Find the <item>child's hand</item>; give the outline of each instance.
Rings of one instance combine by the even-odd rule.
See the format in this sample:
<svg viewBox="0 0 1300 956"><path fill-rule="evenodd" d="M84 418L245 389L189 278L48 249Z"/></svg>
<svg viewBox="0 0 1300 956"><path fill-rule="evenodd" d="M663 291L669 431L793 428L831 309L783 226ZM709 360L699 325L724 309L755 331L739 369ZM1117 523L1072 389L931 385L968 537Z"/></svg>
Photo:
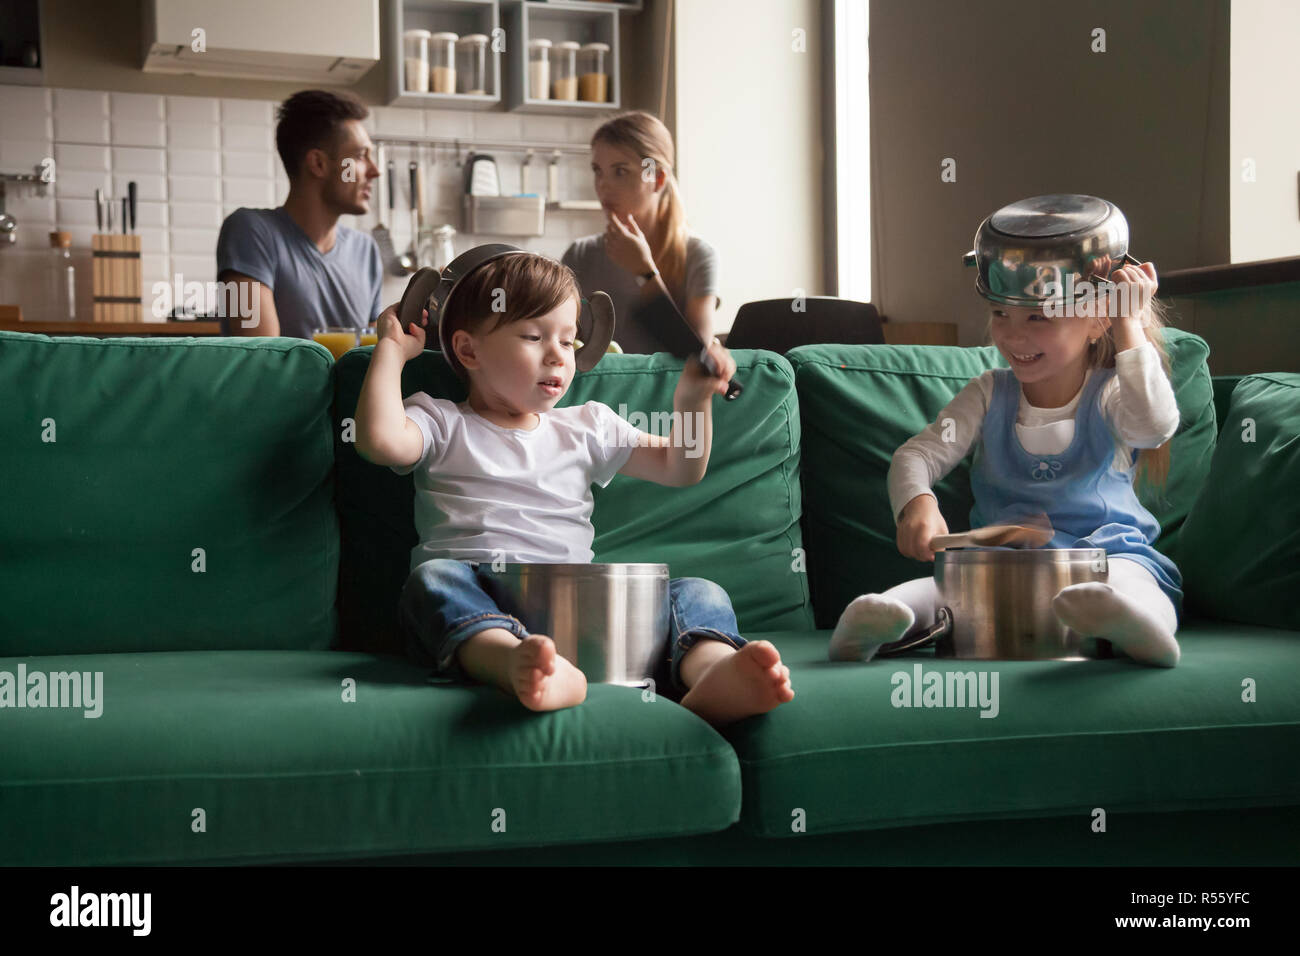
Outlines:
<svg viewBox="0 0 1300 956"><path fill-rule="evenodd" d="M378 342L388 339L393 340L400 348L405 362L418 355L424 350L426 338L425 329L412 324L410 335L402 330L397 315L398 303L390 306L381 313L377 321ZM427 323L428 315L427 309L422 311L422 319Z"/></svg>
<svg viewBox="0 0 1300 956"><path fill-rule="evenodd" d="M1139 265L1123 265L1111 275L1111 281L1116 284L1114 310L1108 313L1116 324L1135 323L1138 329L1149 324L1149 307L1158 287L1156 271L1153 262L1146 262ZM1127 295L1122 291L1127 287Z"/></svg>
<svg viewBox="0 0 1300 956"><path fill-rule="evenodd" d="M715 339L705 350L720 374L714 377L696 355L692 356L684 367L676 389L675 403L694 405L706 403L714 393L725 395L730 381L736 370L736 364L729 351Z"/></svg>
<svg viewBox="0 0 1300 956"><path fill-rule="evenodd" d="M934 561L934 553L929 544L935 536L947 534L948 528L939 510L936 499L931 495L922 493L908 502L901 513L897 531L897 546L904 556L923 561Z"/></svg>

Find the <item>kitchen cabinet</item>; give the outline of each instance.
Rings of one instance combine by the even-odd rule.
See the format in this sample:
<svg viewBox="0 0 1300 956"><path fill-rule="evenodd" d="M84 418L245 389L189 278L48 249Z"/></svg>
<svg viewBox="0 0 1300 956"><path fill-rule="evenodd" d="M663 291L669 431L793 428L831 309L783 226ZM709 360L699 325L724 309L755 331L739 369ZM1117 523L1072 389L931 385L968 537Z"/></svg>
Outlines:
<svg viewBox="0 0 1300 956"><path fill-rule="evenodd" d="M620 7L639 9L630 5L590 0L565 0L561 2L537 2L533 0L503 0L503 14L509 39L506 102L510 110L522 112L588 114L618 110L621 104L619 26ZM530 41L538 38L551 41L552 57L559 42L600 43L608 46L605 61L607 96L603 102L576 99L536 98L530 82ZM550 67L553 85L556 65L553 61Z"/></svg>
<svg viewBox="0 0 1300 956"><path fill-rule="evenodd" d="M500 31L500 15L497 0L386 0L387 9L384 57L387 76L388 106L484 110L496 108L501 103L501 47L509 44L509 37ZM407 67L403 36L407 30L425 30L431 33L450 32L462 37L480 33L487 38L485 93L416 91L406 89Z"/></svg>
<svg viewBox="0 0 1300 956"><path fill-rule="evenodd" d="M38 0L6 0L0 7L0 84L44 85L40 5Z"/></svg>

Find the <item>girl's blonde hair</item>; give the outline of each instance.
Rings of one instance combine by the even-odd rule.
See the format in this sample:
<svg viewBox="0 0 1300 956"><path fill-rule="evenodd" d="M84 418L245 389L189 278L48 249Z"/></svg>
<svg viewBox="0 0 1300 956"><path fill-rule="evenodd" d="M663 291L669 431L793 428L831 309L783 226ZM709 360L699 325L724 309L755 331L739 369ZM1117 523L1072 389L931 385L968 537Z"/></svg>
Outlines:
<svg viewBox="0 0 1300 956"><path fill-rule="evenodd" d="M1170 464L1170 452L1172 438L1159 447L1139 450L1136 474L1136 478L1151 488L1163 488L1167 481ZM1161 366L1166 377L1171 377L1171 362L1164 342L1163 329L1168 323L1168 306L1156 297L1152 297L1149 304L1149 319L1143 330L1147 340L1153 344L1160 358ZM1088 364L1090 368L1114 368L1116 348L1112 333L1114 318L1112 324L1088 349Z"/></svg>
<svg viewBox="0 0 1300 956"><path fill-rule="evenodd" d="M651 249L654 260L668 288L676 295L684 289L687 239L685 214L674 172L674 146L671 135L660 119L646 112L632 111L612 118L597 129L591 141L593 146L598 142L630 151L643 160L649 157L665 174L665 183L660 195L657 217L662 237L658 248Z"/></svg>

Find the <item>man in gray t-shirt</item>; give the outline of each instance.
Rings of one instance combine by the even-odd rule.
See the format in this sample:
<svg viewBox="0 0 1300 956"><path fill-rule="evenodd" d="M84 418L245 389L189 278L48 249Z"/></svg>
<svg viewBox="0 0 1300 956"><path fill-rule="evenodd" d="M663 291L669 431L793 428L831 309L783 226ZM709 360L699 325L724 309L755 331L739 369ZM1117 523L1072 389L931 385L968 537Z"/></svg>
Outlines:
<svg viewBox="0 0 1300 956"><path fill-rule="evenodd" d="M615 340L626 353L646 353L658 351L662 346L649 330L638 320L637 311L646 299L636 277L612 261L605 250L605 234L599 234L575 240L563 255L562 262L574 271L584 295L588 296L597 291L605 291L612 299L615 309ZM714 249L704 239L691 235L687 239L683 300L673 299L682 315L687 315L689 300L712 295L717 298L718 262Z"/></svg>
<svg viewBox="0 0 1300 956"><path fill-rule="evenodd" d="M238 209L227 218L222 227L217 248L219 274L230 271L252 279L271 289L280 335L307 338L329 326L363 328L374 322L381 309L382 264L376 243L368 234L344 227L336 227L333 247L322 253L291 217L284 206L273 209Z"/></svg>
<svg viewBox="0 0 1300 956"><path fill-rule="evenodd" d="M290 336L307 338L329 326L365 328L381 313L383 266L377 245L368 234L337 225L340 215L367 215L373 180L379 175L370 138L361 122L369 112L352 94L309 89L292 95L280 108L275 139L291 185L284 205L275 209L238 209L224 221L217 244L218 280L240 284L239 302L252 304L254 316L229 317L227 332L234 335Z"/></svg>

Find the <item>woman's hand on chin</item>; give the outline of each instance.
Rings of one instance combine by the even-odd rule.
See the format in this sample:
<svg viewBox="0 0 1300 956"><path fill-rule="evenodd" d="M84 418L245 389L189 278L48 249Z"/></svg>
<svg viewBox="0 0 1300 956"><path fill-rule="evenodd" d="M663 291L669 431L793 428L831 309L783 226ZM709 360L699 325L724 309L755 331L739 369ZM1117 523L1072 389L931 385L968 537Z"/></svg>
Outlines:
<svg viewBox="0 0 1300 956"><path fill-rule="evenodd" d="M617 265L625 271L634 275L642 275L653 270L655 266L649 244L632 214L628 213L624 220L615 210L608 215L608 222L605 237L606 255Z"/></svg>

